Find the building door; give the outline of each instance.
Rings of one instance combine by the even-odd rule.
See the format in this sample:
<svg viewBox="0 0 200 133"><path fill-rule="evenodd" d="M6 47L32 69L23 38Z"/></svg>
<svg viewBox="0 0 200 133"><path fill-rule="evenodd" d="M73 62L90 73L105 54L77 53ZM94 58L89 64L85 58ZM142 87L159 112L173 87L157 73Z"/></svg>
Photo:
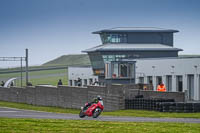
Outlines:
<svg viewBox="0 0 200 133"><path fill-rule="evenodd" d="M162 83L162 76L157 76L156 79L156 85L158 85Z"/></svg>
<svg viewBox="0 0 200 133"><path fill-rule="evenodd" d="M147 83L149 84L153 84L153 80L152 76L147 76Z"/></svg>
<svg viewBox="0 0 200 133"><path fill-rule="evenodd" d="M73 82L72 84L72 80L69 80L69 85L72 86Z"/></svg>
<svg viewBox="0 0 200 133"><path fill-rule="evenodd" d="M139 83L144 84L144 77L139 77Z"/></svg>
<svg viewBox="0 0 200 133"><path fill-rule="evenodd" d="M182 92L183 90L183 81L182 76L176 76L176 89L178 92Z"/></svg>
<svg viewBox="0 0 200 133"><path fill-rule="evenodd" d="M188 75L188 79L187 84L188 82L187 89L188 87L189 100L193 100L194 98L194 75Z"/></svg>
<svg viewBox="0 0 200 133"><path fill-rule="evenodd" d="M128 77L128 69L127 64L120 64L120 77Z"/></svg>
<svg viewBox="0 0 200 133"><path fill-rule="evenodd" d="M84 79L84 86L87 86L87 79Z"/></svg>
<svg viewBox="0 0 200 133"><path fill-rule="evenodd" d="M171 75L167 75L166 78L166 85L167 91L171 92L172 90L172 76Z"/></svg>

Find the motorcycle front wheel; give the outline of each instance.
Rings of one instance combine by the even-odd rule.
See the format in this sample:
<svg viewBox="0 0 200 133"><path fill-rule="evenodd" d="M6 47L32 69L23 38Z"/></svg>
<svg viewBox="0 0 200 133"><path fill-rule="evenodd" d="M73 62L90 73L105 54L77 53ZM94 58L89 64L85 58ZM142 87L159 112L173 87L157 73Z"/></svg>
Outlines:
<svg viewBox="0 0 200 133"><path fill-rule="evenodd" d="M103 111L99 108L98 108L94 111L93 116L93 118L97 118L101 113Z"/></svg>
<svg viewBox="0 0 200 133"><path fill-rule="evenodd" d="M85 116L84 112L83 111L82 109L79 114L80 119L81 118L84 118Z"/></svg>

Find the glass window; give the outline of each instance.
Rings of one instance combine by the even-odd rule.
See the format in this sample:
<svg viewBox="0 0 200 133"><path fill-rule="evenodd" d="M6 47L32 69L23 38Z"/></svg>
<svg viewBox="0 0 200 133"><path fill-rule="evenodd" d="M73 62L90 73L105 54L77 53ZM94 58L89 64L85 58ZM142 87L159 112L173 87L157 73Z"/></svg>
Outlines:
<svg viewBox="0 0 200 133"><path fill-rule="evenodd" d="M105 77L108 78L134 78L135 74L133 73L135 72L134 69L134 64L132 63L124 63L114 62L112 63L106 63L105 66Z"/></svg>
<svg viewBox="0 0 200 133"><path fill-rule="evenodd" d="M182 92L183 90L183 80L181 74L180 76L176 76L176 89L178 92Z"/></svg>
<svg viewBox="0 0 200 133"><path fill-rule="evenodd" d="M69 85L72 86L72 80L69 80Z"/></svg>
<svg viewBox="0 0 200 133"><path fill-rule="evenodd" d="M122 59L126 58L126 55L103 55L102 57L105 63L105 61L118 61Z"/></svg>
<svg viewBox="0 0 200 133"><path fill-rule="evenodd" d="M188 78L187 81L187 86L189 93L188 91L189 96L189 100L193 100L194 98L194 75L190 75L190 74L186 77Z"/></svg>
<svg viewBox="0 0 200 133"><path fill-rule="evenodd" d="M158 85L162 83L162 76L157 76L156 79L156 84Z"/></svg>
<svg viewBox="0 0 200 133"><path fill-rule="evenodd" d="M149 84L153 84L153 81L152 76L147 76L147 83Z"/></svg>
<svg viewBox="0 0 200 133"><path fill-rule="evenodd" d="M106 33L108 34L105 33L100 35L101 37L101 41L102 39L103 44L108 43L127 43L127 35L125 34L112 34Z"/></svg>
<svg viewBox="0 0 200 133"><path fill-rule="evenodd" d="M139 83L144 84L144 77L139 77Z"/></svg>
<svg viewBox="0 0 200 133"><path fill-rule="evenodd" d="M127 64L120 64L120 77L128 77L128 69Z"/></svg>
<svg viewBox="0 0 200 133"><path fill-rule="evenodd" d="M167 91L171 92L172 90L172 76L171 75L167 75L166 78L166 83Z"/></svg>
<svg viewBox="0 0 200 133"><path fill-rule="evenodd" d="M87 79L84 79L84 86L87 86Z"/></svg>

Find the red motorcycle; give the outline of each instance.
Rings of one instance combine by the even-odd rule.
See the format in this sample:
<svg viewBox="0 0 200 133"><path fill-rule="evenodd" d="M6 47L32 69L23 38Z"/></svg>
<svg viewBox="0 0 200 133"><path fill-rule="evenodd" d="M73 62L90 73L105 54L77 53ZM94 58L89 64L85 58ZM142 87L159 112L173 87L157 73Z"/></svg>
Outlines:
<svg viewBox="0 0 200 133"><path fill-rule="evenodd" d="M79 116L80 118L84 118L86 116L92 117L91 116L94 118L96 118L100 115L104 108L103 101L101 100L102 101L98 101L98 103L95 103L90 106L89 107L87 102L85 105L85 107L81 107L81 110Z"/></svg>

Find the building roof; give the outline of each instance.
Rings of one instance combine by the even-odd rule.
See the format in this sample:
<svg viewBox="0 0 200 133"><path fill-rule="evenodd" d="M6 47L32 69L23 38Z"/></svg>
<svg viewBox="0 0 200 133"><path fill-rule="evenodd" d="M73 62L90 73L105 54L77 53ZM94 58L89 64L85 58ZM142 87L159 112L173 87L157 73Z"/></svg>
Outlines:
<svg viewBox="0 0 200 133"><path fill-rule="evenodd" d="M182 51L182 49L171 47L173 46L169 46L161 44L115 44L111 43L113 44L107 44L101 45L88 49L87 49L82 52L89 52L106 51Z"/></svg>
<svg viewBox="0 0 200 133"><path fill-rule="evenodd" d="M171 33L179 32L178 30L168 29L153 27L118 27L114 28L106 29L102 30L93 32L93 34L99 34L109 32L113 33L111 32L169 32L167 33L173 32Z"/></svg>

